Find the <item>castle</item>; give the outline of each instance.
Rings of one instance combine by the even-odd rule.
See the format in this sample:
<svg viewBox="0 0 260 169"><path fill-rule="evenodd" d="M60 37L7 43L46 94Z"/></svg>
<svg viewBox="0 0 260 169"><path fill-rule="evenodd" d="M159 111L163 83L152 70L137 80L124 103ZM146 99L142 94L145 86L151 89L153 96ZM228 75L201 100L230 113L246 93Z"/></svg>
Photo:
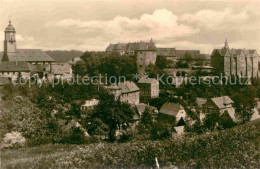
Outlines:
<svg viewBox="0 0 260 169"><path fill-rule="evenodd" d="M106 52L116 52L120 54L121 55L132 55L136 54L137 58L137 62L136 60L137 66L137 71L140 75L141 77L144 76L145 72L145 67L151 64L155 65L157 55L156 50L156 48L155 44L151 38L150 42L143 42L143 41L132 43L125 43L111 44L106 48Z"/></svg>
<svg viewBox="0 0 260 169"><path fill-rule="evenodd" d="M256 50L254 49L250 50L244 49L229 49L228 42L226 39L224 47L221 49L214 49L211 56L211 66L215 68L215 70L219 73L223 73L227 76L237 75L244 76L255 77L259 77L259 57Z"/></svg>

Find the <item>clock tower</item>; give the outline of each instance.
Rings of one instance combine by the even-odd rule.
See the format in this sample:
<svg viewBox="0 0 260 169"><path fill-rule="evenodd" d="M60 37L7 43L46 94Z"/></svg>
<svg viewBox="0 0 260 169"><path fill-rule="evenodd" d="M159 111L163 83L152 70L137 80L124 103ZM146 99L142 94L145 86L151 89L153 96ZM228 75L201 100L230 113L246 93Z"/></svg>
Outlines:
<svg viewBox="0 0 260 169"><path fill-rule="evenodd" d="M11 23L11 21L9 21L9 23L5 30L5 34L4 47L4 54L3 61L9 61L8 56L14 56L16 53L16 41L15 34L16 32L14 28Z"/></svg>

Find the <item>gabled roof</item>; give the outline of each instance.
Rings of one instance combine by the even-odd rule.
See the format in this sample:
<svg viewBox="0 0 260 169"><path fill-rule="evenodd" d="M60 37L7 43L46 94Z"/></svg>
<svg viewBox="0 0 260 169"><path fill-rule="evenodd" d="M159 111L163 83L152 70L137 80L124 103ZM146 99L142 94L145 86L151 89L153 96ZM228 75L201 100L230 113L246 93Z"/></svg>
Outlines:
<svg viewBox="0 0 260 169"><path fill-rule="evenodd" d="M106 51L109 52L120 50L124 50L127 54L127 52L138 51L143 51L141 50L148 51L146 50L150 51L150 50L152 51L156 51L156 47L153 41L147 42L140 41L140 42L127 43L123 43L111 44L106 48Z"/></svg>
<svg viewBox="0 0 260 169"><path fill-rule="evenodd" d="M1 62L0 67L0 72L30 72L30 69L28 63L26 62L16 61L18 62L12 61L14 62Z"/></svg>
<svg viewBox="0 0 260 169"><path fill-rule="evenodd" d="M112 52L114 50L115 46L115 44L111 44L106 48L106 52Z"/></svg>
<svg viewBox="0 0 260 169"><path fill-rule="evenodd" d="M148 105L143 103L140 103L136 105L137 110L140 116L142 116L144 112L146 107L150 109L151 111L159 113L158 112L158 111L156 107Z"/></svg>
<svg viewBox="0 0 260 169"><path fill-rule="evenodd" d="M155 82L159 82L154 78L142 78L137 82L140 83L145 83L150 84Z"/></svg>
<svg viewBox="0 0 260 169"><path fill-rule="evenodd" d="M167 56L170 57L168 56L175 57L176 55L176 49L174 48L157 48L157 50L156 51L158 56Z"/></svg>
<svg viewBox="0 0 260 169"><path fill-rule="evenodd" d="M16 52L16 54L12 56L8 56L9 61L18 61L35 62L52 62L54 61L50 56L40 49L17 49Z"/></svg>
<svg viewBox="0 0 260 169"><path fill-rule="evenodd" d="M151 51L156 51L156 48L154 43L152 42L144 42L140 41L142 42L137 43L137 47L136 50L141 51L148 51L153 50Z"/></svg>
<svg viewBox="0 0 260 169"><path fill-rule="evenodd" d="M163 105L160 110L160 113L172 116L176 116L178 114L179 110L182 110L183 108L183 106L177 103L174 103L168 102L164 104Z"/></svg>
<svg viewBox="0 0 260 169"><path fill-rule="evenodd" d="M234 57L239 57L243 54L247 55L251 57L254 57L255 53L257 57L257 51L254 49L229 49L223 48L221 49L214 49L212 53L213 56L216 53L214 52L218 52L221 56L225 56L227 54L225 53L230 53L230 55L232 55Z"/></svg>
<svg viewBox="0 0 260 169"><path fill-rule="evenodd" d="M118 86L121 90L121 92L122 94L127 93L129 93L139 91L139 89L134 82L128 81L127 81L123 83L119 83Z"/></svg>
<svg viewBox="0 0 260 169"><path fill-rule="evenodd" d="M186 53L190 53L192 57L193 56L197 56L200 55L200 51L198 50L176 50L176 54L178 57L182 57L185 56Z"/></svg>
<svg viewBox="0 0 260 169"><path fill-rule="evenodd" d="M45 53L47 53L53 60L54 58L54 62L59 63L68 63L72 60L76 58L80 58L84 53L82 51L72 50L68 51L64 50L52 50L54 51L48 50L50 51L45 51Z"/></svg>
<svg viewBox="0 0 260 169"><path fill-rule="evenodd" d="M128 44L122 43L117 43L119 44L115 44L114 49L115 50L126 50L126 45Z"/></svg>
<svg viewBox="0 0 260 169"><path fill-rule="evenodd" d="M223 109L231 106L228 106L234 102L227 96L223 96L221 97L211 98L211 99L216 106L220 109Z"/></svg>

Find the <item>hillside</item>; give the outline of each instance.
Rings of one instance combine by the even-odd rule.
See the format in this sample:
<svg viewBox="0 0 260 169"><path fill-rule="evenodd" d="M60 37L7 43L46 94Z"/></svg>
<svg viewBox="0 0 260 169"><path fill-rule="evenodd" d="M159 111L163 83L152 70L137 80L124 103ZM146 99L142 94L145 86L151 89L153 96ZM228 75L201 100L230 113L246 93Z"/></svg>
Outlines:
<svg viewBox="0 0 260 169"><path fill-rule="evenodd" d="M172 168L175 166L185 168L258 168L260 167L260 119L241 126L231 129L198 136L194 135L190 135L182 138L177 138L170 140L152 142L152 141L133 142L123 143L104 143L85 145L44 145L39 147L27 148L21 148L17 150L3 150L1 156L3 168L44 168L47 166L50 168L149 168L155 165L155 157L157 157L161 167Z"/></svg>
<svg viewBox="0 0 260 169"><path fill-rule="evenodd" d="M56 62L60 63L64 63L67 62L73 58L77 57L81 57L83 54L83 52L82 51L72 50L68 51L64 50L55 50L51 51L45 51L46 53L52 57L55 61Z"/></svg>

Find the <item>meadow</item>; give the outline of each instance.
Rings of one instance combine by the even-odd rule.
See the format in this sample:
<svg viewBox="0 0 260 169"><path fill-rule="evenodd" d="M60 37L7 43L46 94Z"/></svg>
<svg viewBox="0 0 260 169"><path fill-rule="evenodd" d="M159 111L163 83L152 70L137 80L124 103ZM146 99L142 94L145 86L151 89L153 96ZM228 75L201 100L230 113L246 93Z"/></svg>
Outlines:
<svg viewBox="0 0 260 169"><path fill-rule="evenodd" d="M148 168L155 167L155 158L157 157L161 168L249 168L260 168L260 118L247 124L230 129L208 133L200 135L188 134L184 136L160 141L132 141L125 143L100 143L84 145L73 145L59 144L53 145L49 144L36 147L26 147L15 149L7 149L1 150L1 167L5 169L10 168L24 169L35 168Z"/></svg>

